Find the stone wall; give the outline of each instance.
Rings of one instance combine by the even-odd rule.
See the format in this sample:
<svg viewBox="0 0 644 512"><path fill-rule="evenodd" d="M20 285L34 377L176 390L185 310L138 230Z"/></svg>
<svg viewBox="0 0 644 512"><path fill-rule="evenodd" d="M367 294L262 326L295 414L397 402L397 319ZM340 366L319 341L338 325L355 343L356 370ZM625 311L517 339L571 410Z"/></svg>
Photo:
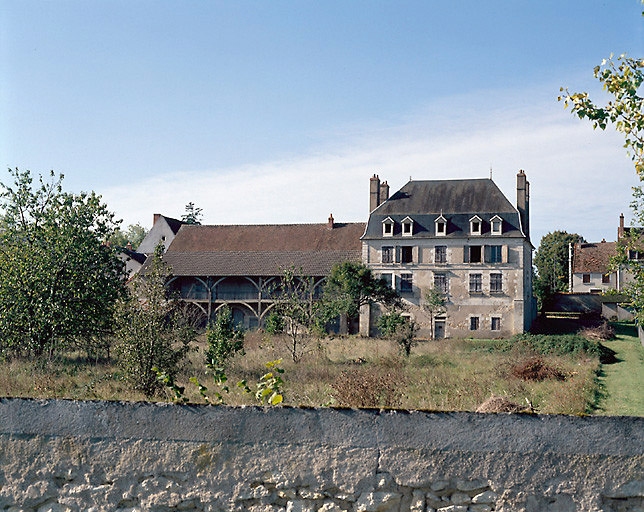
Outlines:
<svg viewBox="0 0 644 512"><path fill-rule="evenodd" d="M159 404L52 400L0 399L0 510L5 511L229 511L277 512L334 511L439 511L444 512L535 511L623 511L644 509L644 418L419 412L379 410L185 406Z"/></svg>

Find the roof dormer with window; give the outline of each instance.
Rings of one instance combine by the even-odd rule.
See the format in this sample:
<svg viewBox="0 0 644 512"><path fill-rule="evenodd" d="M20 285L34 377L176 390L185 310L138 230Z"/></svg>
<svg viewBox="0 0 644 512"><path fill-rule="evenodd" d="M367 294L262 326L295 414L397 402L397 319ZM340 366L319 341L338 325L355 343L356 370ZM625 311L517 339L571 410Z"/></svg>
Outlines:
<svg viewBox="0 0 644 512"><path fill-rule="evenodd" d="M446 236L447 230L447 219L441 214L440 216L436 218L435 223L435 235L438 236Z"/></svg>
<svg viewBox="0 0 644 512"><path fill-rule="evenodd" d="M392 217L388 217L382 221L382 231L383 237L391 237L393 236L394 228L394 223L393 219L390 218Z"/></svg>
<svg viewBox="0 0 644 512"><path fill-rule="evenodd" d="M469 219L470 227L470 235L481 235L482 233L482 219L477 215L476 215Z"/></svg>
<svg viewBox="0 0 644 512"><path fill-rule="evenodd" d="M503 231L503 221L501 217L497 215L496 215L490 219L491 233L493 235L501 235Z"/></svg>
<svg viewBox="0 0 644 512"><path fill-rule="evenodd" d="M401 224L402 232L402 236L406 236L408 237L413 236L413 228L414 222L412 218L408 216L402 220Z"/></svg>

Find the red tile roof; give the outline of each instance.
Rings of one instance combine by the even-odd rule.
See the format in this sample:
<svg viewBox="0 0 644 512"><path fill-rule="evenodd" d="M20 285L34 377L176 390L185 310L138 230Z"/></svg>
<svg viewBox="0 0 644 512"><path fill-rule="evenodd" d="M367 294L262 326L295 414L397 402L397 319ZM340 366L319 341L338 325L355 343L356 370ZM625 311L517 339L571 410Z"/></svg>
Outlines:
<svg viewBox="0 0 644 512"><path fill-rule="evenodd" d="M610 262L610 258L616 254L617 242L602 242L598 243L576 243L573 250L573 273L605 273L609 271Z"/></svg>

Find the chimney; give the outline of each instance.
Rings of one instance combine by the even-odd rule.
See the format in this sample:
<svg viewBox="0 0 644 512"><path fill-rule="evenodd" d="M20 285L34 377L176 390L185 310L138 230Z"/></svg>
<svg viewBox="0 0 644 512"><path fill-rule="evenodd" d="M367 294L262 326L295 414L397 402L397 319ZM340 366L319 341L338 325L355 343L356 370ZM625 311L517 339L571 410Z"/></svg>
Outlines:
<svg viewBox="0 0 644 512"><path fill-rule="evenodd" d="M334 219L332 215L331 213L328 219L328 229L332 230L334 227Z"/></svg>
<svg viewBox="0 0 644 512"><path fill-rule="evenodd" d="M601 243L606 243L606 241L604 237L601 241Z"/></svg>
<svg viewBox="0 0 644 512"><path fill-rule="evenodd" d="M131 242L127 241L129 242L126 245L126 249L128 250L132 250L132 246Z"/></svg>
<svg viewBox="0 0 644 512"><path fill-rule="evenodd" d="M158 213L154 213L156 214L153 214L153 226L155 225L158 220L161 216L162 215Z"/></svg>
<svg viewBox="0 0 644 512"><path fill-rule="evenodd" d="M370 180L370 212L372 211L380 205L380 181L378 176L375 173Z"/></svg>
<svg viewBox="0 0 644 512"><path fill-rule="evenodd" d="M624 235L624 216L622 212L620 215L620 222L618 230L618 240L620 240Z"/></svg>
<svg viewBox="0 0 644 512"><path fill-rule="evenodd" d="M529 240L529 184L527 181L526 176L524 171L521 169L517 175L517 209L520 215L522 227L526 236Z"/></svg>
<svg viewBox="0 0 644 512"><path fill-rule="evenodd" d="M389 186L386 180L384 182L380 184L380 191L379 204L381 204L385 202L389 197Z"/></svg>

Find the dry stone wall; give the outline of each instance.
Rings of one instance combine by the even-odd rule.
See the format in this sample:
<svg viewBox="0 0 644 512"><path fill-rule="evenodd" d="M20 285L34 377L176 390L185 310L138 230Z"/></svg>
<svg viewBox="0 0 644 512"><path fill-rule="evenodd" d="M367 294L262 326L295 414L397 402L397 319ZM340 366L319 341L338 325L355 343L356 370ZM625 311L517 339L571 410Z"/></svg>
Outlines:
<svg viewBox="0 0 644 512"><path fill-rule="evenodd" d="M120 511L232 511L277 512L388 511L441 512L644 511L644 419L627 417L581 417L516 414L437 413L414 411L197 406L139 403L45 400L0 399L0 511L23 512Z"/></svg>

